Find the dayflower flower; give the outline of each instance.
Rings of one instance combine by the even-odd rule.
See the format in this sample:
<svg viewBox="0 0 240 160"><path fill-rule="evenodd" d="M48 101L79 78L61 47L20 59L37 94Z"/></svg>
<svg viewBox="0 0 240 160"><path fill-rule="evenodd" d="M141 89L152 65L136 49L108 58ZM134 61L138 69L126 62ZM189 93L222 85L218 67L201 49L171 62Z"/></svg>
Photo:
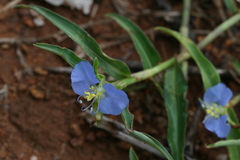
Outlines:
<svg viewBox="0 0 240 160"><path fill-rule="evenodd" d="M212 132L216 133L219 138L226 138L229 133L231 128L229 124L227 122L228 117L226 108L224 106L229 102L232 97L232 92L225 84L221 83L218 84L206 90L204 94L203 100L201 103L207 114L204 119L203 122L205 128Z"/></svg>
<svg viewBox="0 0 240 160"><path fill-rule="evenodd" d="M98 112L99 111L104 114L117 115L118 115L128 106L129 102L128 96L127 95L124 91L120 90L119 90L114 86L111 84L104 84L104 81L98 80L95 75L94 70L90 63L85 61L82 61L75 65L75 66L71 74L72 87L75 93L79 95L78 100L81 104L83 102L79 99L83 97L83 98L92 103L86 107L82 107L83 112L91 107L91 112L94 114Z"/></svg>

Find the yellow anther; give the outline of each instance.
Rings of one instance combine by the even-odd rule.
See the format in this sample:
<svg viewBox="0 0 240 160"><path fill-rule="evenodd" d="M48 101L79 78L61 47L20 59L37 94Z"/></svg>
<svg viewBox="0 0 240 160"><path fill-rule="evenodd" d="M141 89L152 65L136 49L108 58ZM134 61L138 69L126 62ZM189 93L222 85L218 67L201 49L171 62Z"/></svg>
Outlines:
<svg viewBox="0 0 240 160"><path fill-rule="evenodd" d="M98 91L97 96L101 96L103 94L99 92Z"/></svg>
<svg viewBox="0 0 240 160"><path fill-rule="evenodd" d="M84 92L85 96L83 97L88 100L86 101L91 101L92 99L97 98L103 94L100 92L99 93L97 89L96 91L94 86L92 86L88 89L93 90L89 92Z"/></svg>
<svg viewBox="0 0 240 160"><path fill-rule="evenodd" d="M84 92L84 94L88 95L84 97L88 100L86 101L90 101L95 97L97 96L94 94L89 93L91 92Z"/></svg>
<svg viewBox="0 0 240 160"><path fill-rule="evenodd" d="M212 117L217 118L218 118L218 115L215 115Z"/></svg>
<svg viewBox="0 0 240 160"><path fill-rule="evenodd" d="M206 111L207 115L208 114L212 113L212 110L208 109Z"/></svg>

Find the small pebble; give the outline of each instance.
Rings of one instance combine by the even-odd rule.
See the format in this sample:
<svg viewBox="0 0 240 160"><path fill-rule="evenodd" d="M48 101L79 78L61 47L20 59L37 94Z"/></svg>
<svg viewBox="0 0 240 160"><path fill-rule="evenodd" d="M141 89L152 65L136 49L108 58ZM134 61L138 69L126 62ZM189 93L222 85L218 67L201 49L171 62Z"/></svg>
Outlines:
<svg viewBox="0 0 240 160"><path fill-rule="evenodd" d="M47 71L41 67L35 67L34 70L34 72L38 74L39 75L45 76L48 75L48 71Z"/></svg>
<svg viewBox="0 0 240 160"><path fill-rule="evenodd" d="M227 154L221 154L217 155L217 158L215 159L220 160L228 160L228 158Z"/></svg>
<svg viewBox="0 0 240 160"><path fill-rule="evenodd" d="M25 44L21 44L20 46L23 52L25 53L29 53L29 47Z"/></svg>
<svg viewBox="0 0 240 160"><path fill-rule="evenodd" d="M10 48L9 44L5 43L1 45L1 48L4 49L9 49Z"/></svg>
<svg viewBox="0 0 240 160"><path fill-rule="evenodd" d="M45 25L44 19L40 18L34 18L33 20L34 24L38 27L41 27Z"/></svg>
<svg viewBox="0 0 240 160"><path fill-rule="evenodd" d="M81 130L78 124L77 123L73 123L70 128L71 130L71 132L74 136L79 137L81 134Z"/></svg>
<svg viewBox="0 0 240 160"><path fill-rule="evenodd" d="M35 89L30 89L30 92L33 97L40 100L44 99L45 96L43 92L39 90Z"/></svg>
<svg viewBox="0 0 240 160"><path fill-rule="evenodd" d="M37 156L33 155L30 157L30 160L38 160Z"/></svg>

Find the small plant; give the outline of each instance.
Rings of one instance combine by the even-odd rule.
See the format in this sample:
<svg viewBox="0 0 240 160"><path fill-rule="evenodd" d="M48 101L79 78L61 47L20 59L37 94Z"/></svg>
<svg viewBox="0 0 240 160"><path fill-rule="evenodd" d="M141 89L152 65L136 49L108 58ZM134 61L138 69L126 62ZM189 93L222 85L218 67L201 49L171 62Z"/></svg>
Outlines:
<svg viewBox="0 0 240 160"><path fill-rule="evenodd" d="M148 38L137 25L128 19L122 16L112 13L105 15L113 19L128 32L142 61L144 69L142 71L131 74L127 65L120 61L110 58L103 53L94 39L84 30L72 22L49 10L42 7L31 5L19 5L15 7L22 7L34 10L44 16L82 47L85 52L93 61L93 66L88 62L76 56L73 51L61 47L48 44L40 43L35 44L35 46L52 52L60 56L73 67L71 78L73 91L78 95L77 101L83 105L82 111L90 110L100 127L103 114L117 115L121 115L124 124L129 134L139 139L153 147L163 155L166 159L173 160L183 160L184 156L187 116L187 101L185 95L187 91L188 87L185 76L186 71L180 66L186 61L191 58L195 61L200 71L205 91L203 99L199 101L206 113L203 123L207 130L215 133L220 138L227 138L227 140L217 142L206 147L210 147L227 146L228 148L230 159L235 160L240 158L240 131L237 127L239 124L233 108L240 100L239 95L233 97L233 93L225 84L221 83L220 77L212 63L203 55L200 49L210 42L220 34L240 20L240 13L235 13L235 15L221 24L216 30L211 33L197 45L184 35L180 33L164 27L156 27L155 29L169 34L178 40L186 50L177 56L163 62L161 57ZM168 141L171 153L159 142L154 138L145 133L139 132L133 129L133 115L128 111L129 100L127 95L122 89L148 78L152 78L156 87L164 99L164 103L168 116ZM114 78L114 82L107 82L105 76L98 73L98 67ZM131 147L129 159L134 160L139 158ZM163 86L157 81L156 75L161 73L164 77Z"/></svg>

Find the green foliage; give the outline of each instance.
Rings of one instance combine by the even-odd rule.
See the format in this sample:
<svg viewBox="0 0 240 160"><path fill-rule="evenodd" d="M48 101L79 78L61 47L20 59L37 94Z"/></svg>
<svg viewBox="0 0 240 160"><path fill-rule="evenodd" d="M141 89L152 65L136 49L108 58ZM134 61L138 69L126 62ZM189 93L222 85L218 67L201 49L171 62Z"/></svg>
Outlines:
<svg viewBox="0 0 240 160"><path fill-rule="evenodd" d="M42 43L38 43L33 46L35 46L42 49L49 51L56 54L60 56L68 63L70 63L68 64L73 67L79 62L84 60L76 56L74 52L68 49L64 48L54 45Z"/></svg>
<svg viewBox="0 0 240 160"><path fill-rule="evenodd" d="M236 24L240 21L240 13L236 13L236 14L224 21L217 27L206 36L203 40L199 42L198 46L200 49L204 48L207 44L211 43L211 42L222 34L227 30Z"/></svg>
<svg viewBox="0 0 240 160"><path fill-rule="evenodd" d="M121 116L125 126L128 131L132 131L133 127L133 123L134 115L130 113L128 107L127 107L122 111Z"/></svg>
<svg viewBox="0 0 240 160"><path fill-rule="evenodd" d="M123 62L113 59L104 54L95 40L84 30L74 23L55 13L43 7L31 5L18 5L15 7L22 7L34 10L44 16L65 33L73 40L82 47L86 54L91 57L94 61L93 67L96 74L99 79L106 80L103 75L98 74L98 65L107 73L119 81L113 82L118 88L123 88L129 85L153 77L167 68L164 79L164 86L163 95L169 121L168 132L168 140L172 155L172 157L164 146L154 138L147 134L133 130L133 122L134 116L129 112L128 107L124 109L121 115L126 128L130 134L148 144L156 149L161 153L169 160L183 160L184 158L185 137L187 120L187 103L184 96L188 86L181 69L176 61L182 62L189 58L189 53L196 63L200 71L205 90L219 83L220 83L220 78L213 65L202 53L199 49L203 47L240 20L240 15L233 0L224 0L226 7L231 11L236 14L224 22L210 34L197 46L189 39L178 32L162 27L156 27L157 30L160 30L165 32L176 38L185 48L188 53L182 53L176 60L174 57L160 64L161 58L159 54L149 39L139 27L130 20L122 16L113 13L105 15L113 19L123 28L127 31L131 38L137 51L141 58L144 69L142 72L135 73L130 76L130 70ZM235 146L240 144L240 129L236 129L232 128L230 133L228 136L226 141L220 141L207 146L208 148L226 146L228 147L229 155L232 160L240 159L240 146ZM62 57L70 66L74 67L79 62L84 60L76 56L74 52L68 49L53 45L41 43L37 43L35 46L54 53ZM238 120L233 108L229 108L228 113L229 117L234 123L239 124ZM129 151L129 156L130 160L139 160L132 147ZM240 64L237 60L232 60L235 69L240 75ZM154 81L159 91L159 85L155 79Z"/></svg>
<svg viewBox="0 0 240 160"><path fill-rule="evenodd" d="M22 7L31 9L39 13L45 17L49 20L60 29L64 32L73 40L81 46L87 55L89 55L92 59L96 59L94 58L97 57L99 61L99 66L107 73L116 79L120 79L125 78L130 76L130 71L128 67L124 63L117 60L115 60L109 57L103 53L98 45L94 39L84 30L74 23L55 13L45 8L39 6L31 5L18 5L15 7Z"/></svg>
<svg viewBox="0 0 240 160"><path fill-rule="evenodd" d="M105 15L115 20L121 27L127 31L131 38L138 53L141 58L141 59L143 66L144 69L148 69L153 67L157 65L161 60L161 58L154 46L144 32L134 23L130 20L124 17L117 14L111 13ZM161 86L160 86L156 77L154 77L154 83L160 93L162 92Z"/></svg>
<svg viewBox="0 0 240 160"><path fill-rule="evenodd" d="M230 57L229 58L231 61L231 63L234 69L237 73L239 76L240 74L240 62L235 59L236 58Z"/></svg>
<svg viewBox="0 0 240 160"><path fill-rule="evenodd" d="M234 140L236 139L232 140L222 140L212 144L205 146L208 148L213 148L227 146L240 146L240 139Z"/></svg>
<svg viewBox="0 0 240 160"><path fill-rule="evenodd" d="M171 68L166 71L164 79L164 95L164 103L167 111L168 117L168 142L171 149L171 152L174 160L184 160L185 135L186 131L187 115L187 103L184 97L187 89L187 83L180 67L176 62L175 65Z"/></svg>
<svg viewBox="0 0 240 160"><path fill-rule="evenodd" d="M139 139L148 144L156 149L161 153L169 160L173 160L172 156L169 153L163 145L158 141L156 139L145 133L140 132L136 131L132 131L134 132L130 132L130 134Z"/></svg>
<svg viewBox="0 0 240 160"><path fill-rule="evenodd" d="M231 145L226 148L228 148L229 156L231 160L235 160L240 159L240 146L231 146ZM231 128L231 130L227 138L227 140L233 140L240 139L240 129ZM239 124L239 122L235 112L233 108L229 108L231 109L228 109L228 114L230 119L237 124Z"/></svg>
<svg viewBox="0 0 240 160"><path fill-rule="evenodd" d="M179 33L170 29L168 29L164 27L156 27L157 30L160 30L165 32L169 34L178 40L185 48L189 53L196 63L201 73L202 78L205 90L219 83L220 83L220 78L215 68L211 62L207 59L193 42L188 38L183 36Z"/></svg>
<svg viewBox="0 0 240 160"><path fill-rule="evenodd" d="M233 13L237 13L238 12L238 8L236 4L235 0L223 0L224 3L227 9Z"/></svg>
<svg viewBox="0 0 240 160"><path fill-rule="evenodd" d="M129 151L129 159L132 160L139 160L133 148L131 147Z"/></svg>
<svg viewBox="0 0 240 160"><path fill-rule="evenodd" d="M144 69L152 68L153 67L158 64L161 60L159 53L157 51L154 46L149 39L141 29L134 23L130 20L124 17L117 14L111 13L107 14L106 13L106 17L109 17L113 19L127 31L131 38L137 51L141 58Z"/></svg>
<svg viewBox="0 0 240 160"><path fill-rule="evenodd" d="M217 141L217 144L213 144L213 146L210 145L210 147L217 147L221 145L223 145L227 146L229 154L229 156L231 160L240 159L240 146L233 146L228 144L234 144L239 143L240 135L240 129L238 129L232 128L227 138L228 139L227 142L221 142L220 145ZM229 118L234 122L234 123L239 124L239 122L235 112L233 108L230 108L228 111ZM233 67L239 76L240 74L240 64L237 60L232 57L230 57L231 63L233 66ZM232 142L234 143L231 143Z"/></svg>

